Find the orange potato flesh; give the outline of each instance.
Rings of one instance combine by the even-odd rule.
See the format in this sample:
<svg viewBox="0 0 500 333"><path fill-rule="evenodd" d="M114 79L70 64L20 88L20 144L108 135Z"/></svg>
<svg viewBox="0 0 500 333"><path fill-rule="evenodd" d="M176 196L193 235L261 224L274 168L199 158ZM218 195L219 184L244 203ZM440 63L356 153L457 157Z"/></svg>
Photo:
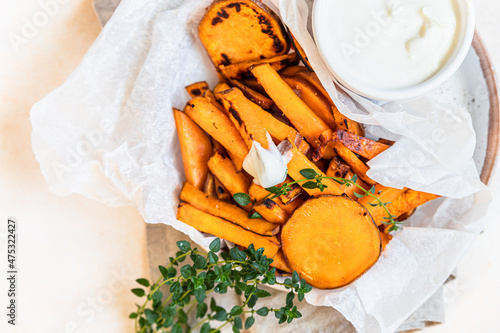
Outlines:
<svg viewBox="0 0 500 333"><path fill-rule="evenodd" d="M219 66L219 70L223 77L230 79L234 79L238 80L251 78L252 76L249 70L254 66L261 64L268 64L272 67L277 71L283 70L286 66L293 64L297 62L297 58L295 53L290 53L288 54L266 59L262 59L251 61L236 63L229 65L223 65Z"/></svg>
<svg viewBox="0 0 500 333"><path fill-rule="evenodd" d="M332 177L342 178L350 180L353 178L354 174L350 168L345 162L341 161L339 157L335 156L331 161L326 173L327 176ZM358 199L354 193L363 194L365 192L355 186L348 186L339 184L340 189L349 196L352 200L358 201ZM358 177L356 181L357 184L368 190L370 187L366 184Z"/></svg>
<svg viewBox="0 0 500 333"><path fill-rule="evenodd" d="M290 47L288 36L278 16L265 5L259 2L244 0L235 1L229 0L221 0L212 3L199 23L198 34L201 41L215 66L226 65L267 58L271 58L280 55L287 54Z"/></svg>
<svg viewBox="0 0 500 333"><path fill-rule="evenodd" d="M282 75L282 79L293 89L298 92L299 96L314 113L319 117L331 128L335 128L336 126L335 120L332 113L332 106L329 102L318 89L307 80L299 76L288 76Z"/></svg>
<svg viewBox="0 0 500 333"><path fill-rule="evenodd" d="M281 235L282 249L290 267L294 270L312 286L323 289L332 289L342 287L347 285L359 277L377 261L381 252L381 242L378 229L373 220L364 207L344 196L332 196L328 195L309 199L292 214L283 228Z"/></svg>
<svg viewBox="0 0 500 333"><path fill-rule="evenodd" d="M254 66L251 70L259 83L263 86L267 93L280 109L284 113L294 126L306 139L312 146L316 147L320 135L329 128L295 93L292 88L288 85L272 67L267 64Z"/></svg>
<svg viewBox="0 0 500 333"><path fill-rule="evenodd" d="M254 103L258 105L264 109L269 109L274 103L272 100L258 92L246 86L242 83L240 81L234 80L229 80L233 86L241 90L246 97Z"/></svg>
<svg viewBox="0 0 500 333"><path fill-rule="evenodd" d="M215 236L229 241L242 246L247 247L253 243L256 249L264 248L264 255L270 258L274 257L280 248L278 241L275 237L265 237L244 229L237 225L225 220L207 213L198 209L191 205L182 202L179 206L177 213L177 219L189 225L202 232L205 232Z"/></svg>
<svg viewBox="0 0 500 333"><path fill-rule="evenodd" d="M370 196L364 196L366 197L360 198L358 202L364 206L370 213L374 219L377 225L382 225L383 217L388 215L387 214L382 206L373 206L369 204L378 204L378 201L374 198ZM375 191L374 195L380 200L384 203L391 202L400 196L406 189L398 189L386 187L382 185L378 184L375 187Z"/></svg>
<svg viewBox="0 0 500 333"><path fill-rule="evenodd" d="M369 185L375 185L376 183L371 179L367 176L367 172L370 168L364 163L351 151L343 145L338 142L335 146L335 152L350 166L354 173L358 175L363 181Z"/></svg>
<svg viewBox="0 0 500 333"><path fill-rule="evenodd" d="M260 107L245 97L242 91L237 88L231 88L231 89L221 92L217 95L224 101L224 105L231 119L235 125L235 127L239 129L241 135L245 140L249 149L252 147L253 141L259 142L265 150L269 148L269 143L267 137L267 133L264 125L256 115L254 111L255 109Z"/></svg>
<svg viewBox="0 0 500 333"><path fill-rule="evenodd" d="M343 130L338 130L333 133L333 141L342 143L346 147L353 152L359 155L368 159L372 159L389 148L391 146L381 143L347 132Z"/></svg>
<svg viewBox="0 0 500 333"><path fill-rule="evenodd" d="M321 174L326 176L320 169L303 154L299 151L295 145L290 143L292 147L290 152L294 155L287 166L288 168L288 174L292 179L296 180L300 180L305 178L300 173L301 170L306 169L311 169L315 170L317 174ZM299 183L307 193L312 196L319 196L325 194L341 195L344 193L339 189L339 184L334 181L330 179L323 179L322 183L327 186L322 193L318 188L312 189L304 188L304 182Z"/></svg>
<svg viewBox="0 0 500 333"><path fill-rule="evenodd" d="M186 91L187 91L191 98L202 96L208 89L209 91L209 86L207 82L205 81L200 81L202 82L197 82L189 85L185 87Z"/></svg>
<svg viewBox="0 0 500 333"><path fill-rule="evenodd" d="M226 114L225 114L218 108L211 103L208 99L202 97L198 97L189 101L183 111L206 132L225 147L227 151L233 154L239 159L238 162L243 160L249 152L248 148L240 134ZM242 165L236 165L238 172L242 169Z"/></svg>
<svg viewBox="0 0 500 333"><path fill-rule="evenodd" d="M259 204L269 193L266 189L259 185L252 183L249 189L248 193L253 200L257 200L258 204L255 206L255 210L264 217L268 221L281 224L285 222L286 218L288 217L288 213L284 209L285 205L281 202L279 198L272 200L268 198L264 204L260 205ZM273 202L274 204L270 203Z"/></svg>
<svg viewBox="0 0 500 333"><path fill-rule="evenodd" d="M184 113L180 110L174 109L173 112L178 134L186 179L189 182L199 189L203 188L207 176L208 170L207 162L211 155L212 151L212 145L210 139L204 131Z"/></svg>
<svg viewBox="0 0 500 333"><path fill-rule="evenodd" d="M248 191L251 181L242 171L238 173L230 159L220 154L216 153L210 158L208 162L208 166L210 170L221 182L230 193L233 197L235 193L248 193ZM247 205L244 209L250 209L251 205Z"/></svg>
<svg viewBox="0 0 500 333"><path fill-rule="evenodd" d="M293 272L291 268L290 268L282 251L280 249L275 256L273 258L274 261L272 262L270 266L274 267L288 273L292 273Z"/></svg>
<svg viewBox="0 0 500 333"><path fill-rule="evenodd" d="M205 194L188 183L185 183L180 195L180 199L209 214L219 217L236 224L247 230L251 231L264 236L274 236L279 230L279 226L261 219L249 219L247 212L236 206L231 204L206 195Z"/></svg>
<svg viewBox="0 0 500 333"><path fill-rule="evenodd" d="M393 216L399 216L416 208L422 205L427 202L435 199L440 197L440 196L428 193L418 191L410 189L408 189L402 193L389 204L388 203L387 207ZM374 215L375 222L378 219L382 219L384 215L381 213L375 216Z"/></svg>

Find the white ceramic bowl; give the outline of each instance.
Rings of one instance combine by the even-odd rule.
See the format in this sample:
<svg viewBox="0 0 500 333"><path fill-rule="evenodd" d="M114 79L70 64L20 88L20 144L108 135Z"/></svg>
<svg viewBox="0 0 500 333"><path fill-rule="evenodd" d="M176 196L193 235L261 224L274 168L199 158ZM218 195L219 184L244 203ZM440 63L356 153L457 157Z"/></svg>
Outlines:
<svg viewBox="0 0 500 333"><path fill-rule="evenodd" d="M331 0L315 0L312 14L314 35L319 52L331 72L338 82L348 89L362 96L372 99L386 101L404 100L413 98L424 95L436 88L453 75L461 65L470 49L475 30L475 12L473 0L457 0L460 23L458 41L447 63L434 76L419 84L412 86L399 89L384 89L377 87L368 85L358 80L350 74L349 68L342 64L346 63L336 57L340 56L332 53L326 52L329 44L334 43L334 40L327 28L331 19L328 8L331 4Z"/></svg>

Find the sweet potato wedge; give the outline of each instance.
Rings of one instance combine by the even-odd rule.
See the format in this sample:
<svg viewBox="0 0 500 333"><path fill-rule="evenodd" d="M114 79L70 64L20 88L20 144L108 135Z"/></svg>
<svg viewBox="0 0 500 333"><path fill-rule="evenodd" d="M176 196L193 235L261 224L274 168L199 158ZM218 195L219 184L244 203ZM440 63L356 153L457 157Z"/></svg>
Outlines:
<svg viewBox="0 0 500 333"><path fill-rule="evenodd" d="M265 220L272 223L281 224L285 223L286 219L287 219L288 215L275 201L269 199L265 199L257 202L254 206L255 211L259 213Z"/></svg>
<svg viewBox="0 0 500 333"><path fill-rule="evenodd" d="M248 79L253 77L250 71L251 67L261 64L268 64L272 67L277 71L281 70L285 68L298 62L297 58L295 53L291 53L271 58L267 58L257 60L249 61L238 63L234 63L230 65L219 65L219 72L227 79L232 79L239 80Z"/></svg>
<svg viewBox="0 0 500 333"><path fill-rule="evenodd" d="M253 141L259 142L263 148L268 149L269 147L265 125L259 119L254 110L260 107L246 98L242 91L237 88L231 88L231 89L218 93L218 97L223 100L223 104L227 111L233 123L240 133L250 150L252 146Z"/></svg>
<svg viewBox="0 0 500 333"><path fill-rule="evenodd" d="M379 206L371 206L374 204L378 204L377 200L369 196L364 196L366 197L360 198L358 202L364 206L370 213L374 219L377 225L382 225L383 217L387 215L383 207ZM405 189L397 189L384 186L378 183L375 187L375 191L373 194L384 203L391 202L402 195L405 191Z"/></svg>
<svg viewBox="0 0 500 333"><path fill-rule="evenodd" d="M378 259L381 253L381 240L379 234L379 230L370 215L363 206L344 196L325 195L309 199L291 215L282 229L281 235L282 249L291 269L295 271L310 284L315 287L323 289L333 289L348 285L370 268Z"/></svg>
<svg viewBox="0 0 500 333"><path fill-rule="evenodd" d="M208 233L217 237L222 238L241 246L247 247L253 243L256 249L264 248L264 254L270 258L274 257L278 251L280 247L279 243L275 237L265 237L244 229L237 225L218 217L214 216L196 208L190 204L182 203L178 206L177 219L189 225L202 232Z"/></svg>
<svg viewBox="0 0 500 333"><path fill-rule="evenodd" d="M290 149L293 156L287 166L288 168L288 174L292 179L297 180L304 179L304 176L300 174L300 171L306 169L311 169L315 170L317 174L321 174L326 176L322 171L317 168L315 164L308 159L304 154L300 152L296 145L287 140L287 143L291 146L287 147L285 143L281 148L286 149ZM324 179L323 184L327 186L322 193L318 188L312 189L304 187L304 183L300 183L301 187L311 196L319 196L325 194L343 195L343 191L339 189L339 184L334 181L330 179Z"/></svg>
<svg viewBox="0 0 500 333"><path fill-rule="evenodd" d="M207 162L211 155L212 151L212 145L210 139L207 135L195 122L191 120L189 116L177 109L173 109L173 112L179 138L186 180L198 188L202 189L206 179L208 171Z"/></svg>
<svg viewBox="0 0 500 333"><path fill-rule="evenodd" d="M248 193L248 191L251 181L242 171L238 173L230 159L220 154L216 153L209 159L208 163L208 167L215 177L217 177L225 187L231 194L233 196L237 193ZM247 206L246 209L250 210L250 205Z"/></svg>
<svg viewBox="0 0 500 333"><path fill-rule="evenodd" d="M306 67L302 66L290 66L280 71L280 75L283 75L292 76L304 70L308 70Z"/></svg>
<svg viewBox="0 0 500 333"><path fill-rule="evenodd" d="M382 243L382 251L385 251L386 246L388 245L391 240L392 240L393 236L389 234L384 232L380 232L380 236Z"/></svg>
<svg viewBox="0 0 500 333"><path fill-rule="evenodd" d="M189 85L185 87L186 91L187 91L191 98L198 97L202 96L208 89L209 91L209 86L207 82L205 81L201 81Z"/></svg>
<svg viewBox="0 0 500 333"><path fill-rule="evenodd" d="M237 88L240 89L247 98L254 103L258 105L264 109L269 109L274 103L271 99L256 91L248 87L239 81L235 80L229 80L232 85Z"/></svg>
<svg viewBox="0 0 500 333"><path fill-rule="evenodd" d="M235 156L242 161L246 156L249 150L240 134L226 114L225 114L218 108L211 103L208 99L201 97L196 97L188 102L184 110L184 112L200 126L206 132L225 147L227 151L231 152ZM242 169L242 165L235 164L238 172Z"/></svg>
<svg viewBox="0 0 500 333"><path fill-rule="evenodd" d="M319 79L315 73L308 70L296 71L296 76L302 77L307 80L317 88L328 100L332 106L332 111L334 118L336 122L336 128L342 129L357 135L362 136L364 135L364 130L360 124L344 116L337 108L326 90L321 83Z"/></svg>
<svg viewBox="0 0 500 333"><path fill-rule="evenodd" d="M279 226L261 219L250 219L246 211L236 206L231 204L206 195L195 187L188 183L185 183L180 195L180 199L205 212L234 223L245 229L264 236L272 236L277 234L279 230Z"/></svg>
<svg viewBox="0 0 500 333"><path fill-rule="evenodd" d="M270 266L275 267L280 270L288 273L292 273L293 272L291 268L290 268L286 259L282 251L283 250L279 250L276 255L272 258L273 260L273 264L272 262Z"/></svg>
<svg viewBox="0 0 500 333"><path fill-rule="evenodd" d="M369 167L364 163L351 151L347 148L341 144L335 144L335 152L351 167L352 171L360 177L366 184L371 185L377 184L371 179L366 174L369 169Z"/></svg>
<svg viewBox="0 0 500 333"><path fill-rule="evenodd" d="M278 16L260 1L240 0L220 0L213 2L206 12L199 24L198 30L200 39L215 66L226 65L265 58L270 58L288 53L290 46L288 36Z"/></svg>
<svg viewBox="0 0 500 333"><path fill-rule="evenodd" d="M266 199L273 202L277 205L269 203L262 205L258 205L256 211L260 214L267 220L266 216L272 215L272 222L277 223L284 223L286 219L291 212L289 208L284 205L278 197L274 199ZM251 198L259 203L261 202L263 198L267 196L271 192L269 192L261 186L254 183L252 183L249 189L249 194Z"/></svg>
<svg viewBox="0 0 500 333"><path fill-rule="evenodd" d="M217 99L217 94L223 91L227 90L231 88L226 82L219 82L214 89L214 91L213 91Z"/></svg>
<svg viewBox="0 0 500 333"><path fill-rule="evenodd" d="M354 174L349 166L342 160L336 155L331 161L325 174L330 177L335 177L342 178L350 180L353 178ZM362 190L355 186L348 186L339 184L340 189L352 199L358 202L358 199L354 193L363 194L365 193ZM358 177L356 183L366 189L370 187L366 184Z"/></svg>
<svg viewBox="0 0 500 333"><path fill-rule="evenodd" d="M203 186L203 191L207 196L216 197L215 183L215 179L212 173L210 171L207 175L205 182Z"/></svg>
<svg viewBox="0 0 500 333"><path fill-rule="evenodd" d="M292 123L297 130L305 137L309 144L315 147L317 146L317 141L322 133L330 128L295 94L292 89L279 75L271 66L266 64L253 67L252 72L271 98Z"/></svg>
<svg viewBox="0 0 500 333"><path fill-rule="evenodd" d="M297 52L298 57L309 71L313 71L312 67L307 56L307 55L302 47L298 42L289 29L288 31L293 49Z"/></svg>
<svg viewBox="0 0 500 333"><path fill-rule="evenodd" d="M219 200L227 201L231 199L232 196L222 183L218 178L214 177L214 184L216 196Z"/></svg>
<svg viewBox="0 0 500 333"><path fill-rule="evenodd" d="M339 129L334 132L333 141L341 143L350 150L355 153L359 155L368 159L372 159L389 148L389 146L385 144L374 141L340 129Z"/></svg>
<svg viewBox="0 0 500 333"><path fill-rule="evenodd" d="M298 91L300 97L311 110L319 117L331 128L335 128L336 126L335 120L332 111L332 104L330 104L328 100L316 87L303 77L297 76L291 76L281 75L282 79L295 91Z"/></svg>
<svg viewBox="0 0 500 333"><path fill-rule="evenodd" d="M387 207L393 216L399 216L416 208L420 206L429 201L439 198L439 196L432 194L418 191L410 189L408 189L402 193L389 204L388 203ZM373 217L378 219L382 219L384 215L382 213Z"/></svg>

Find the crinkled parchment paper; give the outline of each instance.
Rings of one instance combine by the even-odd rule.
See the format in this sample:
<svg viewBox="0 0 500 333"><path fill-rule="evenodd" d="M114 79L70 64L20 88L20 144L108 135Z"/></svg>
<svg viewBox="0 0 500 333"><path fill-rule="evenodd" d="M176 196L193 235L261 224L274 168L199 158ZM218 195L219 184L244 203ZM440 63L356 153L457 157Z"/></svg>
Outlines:
<svg viewBox="0 0 500 333"><path fill-rule="evenodd" d="M171 110L172 106L182 108L188 97L183 86L204 79L213 85L218 78L196 35L197 24L210 0L124 0L71 77L61 86L33 107L31 117L33 128L32 143L34 152L51 191L60 195L77 193L113 206L136 206L148 223L165 223L188 235L193 241L206 246L212 240L175 219L179 193L183 178L182 163ZM273 0L283 19L304 47L316 71L343 114L368 125L368 134L398 140L394 146L370 162L370 176L385 185L396 187L406 186L446 196L425 205L408 221L406 229L397 234L375 266L350 286L337 290L314 290L305 297L310 304L335 307L361 332L392 332L437 290L448 277L483 226L482 217L490 200L489 192L480 182L472 158L475 145L475 135L470 117L465 109L441 105L427 97L403 103L389 103L381 106L357 96L336 90L306 28L311 5L304 0L286 1Z"/></svg>

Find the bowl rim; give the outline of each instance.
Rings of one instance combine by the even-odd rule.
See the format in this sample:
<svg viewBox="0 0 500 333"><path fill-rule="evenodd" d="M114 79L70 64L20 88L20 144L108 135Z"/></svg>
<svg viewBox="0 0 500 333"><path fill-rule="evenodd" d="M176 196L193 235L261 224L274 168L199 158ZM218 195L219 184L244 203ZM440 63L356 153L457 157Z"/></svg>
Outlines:
<svg viewBox="0 0 500 333"><path fill-rule="evenodd" d="M456 46L452 56L439 72L423 82L413 86L396 89L386 89L374 87L357 80L351 76L348 78L342 76L341 72L347 72L339 69L343 66L338 66L336 71L327 58L320 45L320 40L318 30L319 21L318 17L324 13L319 9L331 2L331 0L315 0L313 5L312 14L312 27L314 39L319 53L325 65L333 76L342 86L355 93L363 97L375 100L384 101L395 101L411 99L421 96L435 89L442 84L456 72L463 62L471 48L472 42L475 35L475 10L474 1L470 0L461 0L467 8L466 17L467 18L463 25L463 31L465 31L461 40Z"/></svg>

